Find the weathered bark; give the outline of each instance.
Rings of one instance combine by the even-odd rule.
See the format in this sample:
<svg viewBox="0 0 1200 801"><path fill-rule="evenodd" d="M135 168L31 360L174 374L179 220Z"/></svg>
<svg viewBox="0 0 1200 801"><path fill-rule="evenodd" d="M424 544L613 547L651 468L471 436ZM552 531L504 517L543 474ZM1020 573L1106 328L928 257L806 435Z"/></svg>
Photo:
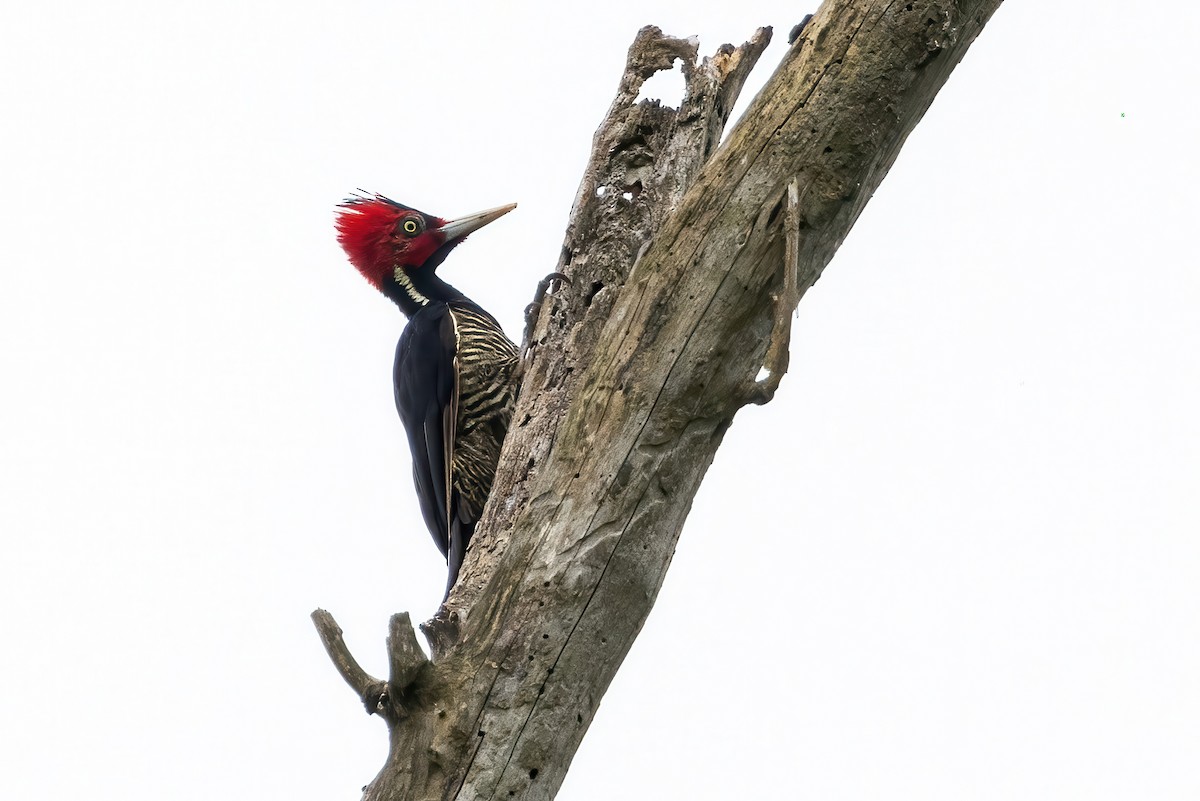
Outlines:
<svg viewBox="0 0 1200 801"><path fill-rule="evenodd" d="M387 683L366 675L345 649L332 617L313 613L337 667L369 708L387 719L392 741L388 762L365 792L365 799L549 799L554 795L601 698L653 604L696 490L734 414L744 403L769 401L785 368L790 316L803 293L819 276L898 154L900 146L1001 0L828 0L808 25L724 145L715 147L738 92L770 36L764 28L740 48L724 47L713 58L696 61L697 45L644 28L633 44L617 97L595 138L593 152L573 209L558 270L571 278L543 303L529 339L523 388L487 512L469 552L459 583L436 619L425 625L434 660L419 653L405 614L394 617L389 638L393 671ZM680 110L633 102L642 81L676 59L683 60L688 92ZM764 364L771 375L755 381Z"/></svg>

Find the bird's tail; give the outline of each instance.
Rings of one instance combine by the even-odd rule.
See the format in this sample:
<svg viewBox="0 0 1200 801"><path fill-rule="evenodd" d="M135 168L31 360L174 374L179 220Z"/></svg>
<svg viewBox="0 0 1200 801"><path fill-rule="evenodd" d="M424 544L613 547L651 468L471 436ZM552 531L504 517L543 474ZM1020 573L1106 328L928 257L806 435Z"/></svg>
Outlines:
<svg viewBox="0 0 1200 801"><path fill-rule="evenodd" d="M467 523L460 520L456 516L451 519L449 546L447 554L448 576L445 594L448 597L458 578L465 554L475 527L474 523Z"/></svg>

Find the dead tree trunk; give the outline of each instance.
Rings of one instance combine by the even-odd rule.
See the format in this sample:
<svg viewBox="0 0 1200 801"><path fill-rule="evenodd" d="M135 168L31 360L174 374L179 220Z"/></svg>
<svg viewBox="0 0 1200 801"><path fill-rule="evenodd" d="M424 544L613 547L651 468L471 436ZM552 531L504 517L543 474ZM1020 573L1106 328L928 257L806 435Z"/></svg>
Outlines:
<svg viewBox="0 0 1200 801"><path fill-rule="evenodd" d="M743 82L770 39L769 29L697 62L697 44L643 28L632 45L616 99L594 139L592 155L572 211L558 270L570 277L543 304L526 336L526 374L493 492L455 591L436 618L423 626L434 660L422 655L406 613L393 617L388 643L392 671L386 682L366 675L347 652L333 618L319 610L313 616L340 673L390 728L390 758L363 796L371 801L425 799L552 799L603 695L653 605L695 492L731 420L742 405L769 401L786 367L791 314L804 291L815 282L897 156L900 147L1001 0L828 0L795 40L779 68L721 147L720 136ZM633 102L643 80L681 59L688 89L680 110Z"/></svg>

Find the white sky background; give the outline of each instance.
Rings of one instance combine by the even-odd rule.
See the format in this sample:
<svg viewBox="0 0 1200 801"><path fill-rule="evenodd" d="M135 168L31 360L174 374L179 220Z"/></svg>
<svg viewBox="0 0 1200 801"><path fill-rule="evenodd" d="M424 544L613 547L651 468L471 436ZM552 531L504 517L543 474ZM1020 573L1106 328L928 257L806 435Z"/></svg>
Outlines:
<svg viewBox="0 0 1200 801"><path fill-rule="evenodd" d="M611 101L629 41L643 23L701 38L704 53L771 23L777 34L745 94L747 100L782 57L788 29L813 7L761 0L713 4L644 1L583 5L536 3L448 9L432 3L9 4L0 36L0 376L0 605L0 799L352 799L384 762L385 726L366 715L327 661L307 615L318 605L333 611L368 670L385 673L384 637L391 612L433 613L445 570L421 523L389 382L400 313L351 269L333 239L333 204L359 186L446 216L517 200L521 207L456 251L441 271L519 335L521 311L554 262L593 132ZM564 799L1194 799L1200 796L1200 366L1200 279L1195 246L1200 12L1192 2L1163 3L1137 17L1128 3L1007 2L955 72L825 275L801 304L789 374L775 403L740 413L701 491L655 610L605 699L559 796Z"/></svg>

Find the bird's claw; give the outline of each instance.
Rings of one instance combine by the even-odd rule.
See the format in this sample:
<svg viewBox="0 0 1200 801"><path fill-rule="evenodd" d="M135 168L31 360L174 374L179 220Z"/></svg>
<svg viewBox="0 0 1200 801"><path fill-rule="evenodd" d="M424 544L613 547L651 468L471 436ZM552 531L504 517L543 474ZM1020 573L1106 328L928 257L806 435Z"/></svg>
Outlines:
<svg viewBox="0 0 1200 801"><path fill-rule="evenodd" d="M528 342L545 298L552 288L557 291L559 283L571 286L572 282L568 275L557 271L549 274L538 282L533 301L525 308L525 340Z"/></svg>
<svg viewBox="0 0 1200 801"><path fill-rule="evenodd" d="M559 284L572 285L571 279L565 274L561 272L555 271L544 277L538 284L532 305L539 305L543 301L546 294L552 289L557 290Z"/></svg>

